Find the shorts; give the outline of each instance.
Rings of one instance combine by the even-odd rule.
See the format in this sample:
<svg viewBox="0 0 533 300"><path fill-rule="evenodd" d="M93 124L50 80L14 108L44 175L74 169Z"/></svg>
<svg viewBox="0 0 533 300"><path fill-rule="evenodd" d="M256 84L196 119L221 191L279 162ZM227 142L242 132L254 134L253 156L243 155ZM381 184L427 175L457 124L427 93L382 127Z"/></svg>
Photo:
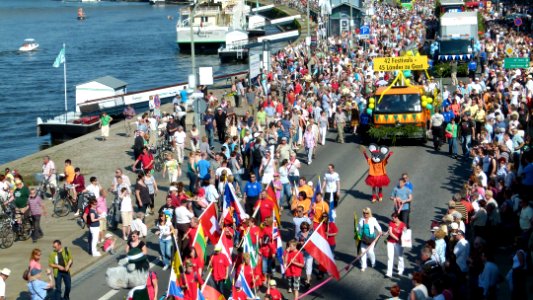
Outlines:
<svg viewBox="0 0 533 300"><path fill-rule="evenodd" d="M287 277L288 283L288 287L293 289L295 291L299 291L300 283L300 277Z"/></svg>
<svg viewBox="0 0 533 300"><path fill-rule="evenodd" d="M146 214L147 209L150 204L151 203L144 203L143 202L142 207L138 207L137 211L139 212L143 212L141 213Z"/></svg>
<svg viewBox="0 0 533 300"><path fill-rule="evenodd" d="M56 188L57 186L57 181L56 176L54 173L48 180L48 186L51 188ZM45 176L46 179L49 176Z"/></svg>
<svg viewBox="0 0 533 300"><path fill-rule="evenodd" d="M128 211L126 212L121 212L122 224L125 227L130 226L132 222L133 218L133 213L132 211Z"/></svg>
<svg viewBox="0 0 533 300"><path fill-rule="evenodd" d="M106 218L101 218L100 221L100 229L101 233L102 231L106 231L107 229L107 222Z"/></svg>

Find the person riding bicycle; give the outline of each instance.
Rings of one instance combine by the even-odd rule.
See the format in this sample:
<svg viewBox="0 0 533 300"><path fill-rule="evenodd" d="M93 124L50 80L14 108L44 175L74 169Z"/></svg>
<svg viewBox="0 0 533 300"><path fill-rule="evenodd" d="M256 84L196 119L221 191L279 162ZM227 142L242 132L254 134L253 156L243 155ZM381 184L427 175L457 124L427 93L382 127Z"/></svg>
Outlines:
<svg viewBox="0 0 533 300"><path fill-rule="evenodd" d="M57 185L56 174L56 170L55 163L51 160L49 156L45 156L43 159L42 171L43 179L46 182L50 189L51 195L51 197L54 197L56 191Z"/></svg>
<svg viewBox="0 0 533 300"><path fill-rule="evenodd" d="M153 169L154 165L154 159L153 154L149 151L148 147L144 146L143 151L140 155L136 160L132 166L133 171L137 170L136 166L141 162L141 168L145 173L149 172Z"/></svg>
<svg viewBox="0 0 533 300"><path fill-rule="evenodd" d="M77 167L73 170L75 171L75 175L74 179L72 183L73 189L71 189L72 194L73 198L74 199L78 200L78 197L86 190L84 177L81 173L81 171L79 167Z"/></svg>

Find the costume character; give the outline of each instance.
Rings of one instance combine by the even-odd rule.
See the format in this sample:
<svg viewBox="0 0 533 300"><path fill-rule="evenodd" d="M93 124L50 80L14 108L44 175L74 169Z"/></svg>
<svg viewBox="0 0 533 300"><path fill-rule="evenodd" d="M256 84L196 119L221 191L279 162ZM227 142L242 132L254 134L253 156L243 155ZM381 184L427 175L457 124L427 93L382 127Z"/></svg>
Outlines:
<svg viewBox="0 0 533 300"><path fill-rule="evenodd" d="M149 264L145 255L140 249L132 248L128 253L126 258L119 260L118 267L108 268L106 272L106 281L109 287L113 289L133 288L138 286L145 285L148 276L149 268Z"/></svg>
<svg viewBox="0 0 533 300"><path fill-rule="evenodd" d="M384 146L378 146L375 144L370 144L368 148L370 152L371 156L368 156L364 147L361 147L361 151L362 151L369 166L369 173L365 181L368 186L372 187L372 202L376 202L378 198L381 203L383 197L382 192L383 186L387 186L390 184L390 180L386 172L386 165L388 164L388 160L393 153L389 151L388 147Z"/></svg>

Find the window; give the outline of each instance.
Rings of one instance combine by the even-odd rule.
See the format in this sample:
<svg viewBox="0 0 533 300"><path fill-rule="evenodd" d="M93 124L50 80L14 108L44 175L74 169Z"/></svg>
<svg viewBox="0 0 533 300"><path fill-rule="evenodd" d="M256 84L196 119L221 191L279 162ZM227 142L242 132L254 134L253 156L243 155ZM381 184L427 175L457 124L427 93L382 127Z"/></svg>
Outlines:
<svg viewBox="0 0 533 300"><path fill-rule="evenodd" d="M392 94L390 95L385 95L376 107L375 110L376 113L393 113L416 112L421 112L421 102L419 94L406 94L396 95Z"/></svg>

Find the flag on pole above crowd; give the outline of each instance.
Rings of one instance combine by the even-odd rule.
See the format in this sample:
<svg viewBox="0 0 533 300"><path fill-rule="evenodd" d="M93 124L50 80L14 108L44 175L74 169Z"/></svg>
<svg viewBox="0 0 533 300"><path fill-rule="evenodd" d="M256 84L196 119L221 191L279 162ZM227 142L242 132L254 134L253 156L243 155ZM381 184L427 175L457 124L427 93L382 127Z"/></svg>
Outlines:
<svg viewBox="0 0 533 300"><path fill-rule="evenodd" d="M177 269L179 273L179 267L176 267L176 256L180 257L178 256L180 255L175 255L175 257L173 261L171 271L167 293L168 296L173 296L174 298L172 299L180 299L180 300L184 298L184 294L179 284L179 274L180 273L176 274ZM180 263L181 263L181 259L178 258L179 262Z"/></svg>
<svg viewBox="0 0 533 300"><path fill-rule="evenodd" d="M331 248L324 236L324 233L321 234L320 227L322 227L324 223L321 223L317 229L311 235L308 240L303 247L315 260L319 264L323 266L328 272L331 275L338 280L340 279L339 271L338 271Z"/></svg>
<svg viewBox="0 0 533 300"><path fill-rule="evenodd" d="M277 225L277 221L273 219L272 232L272 237L273 239L276 243L276 257L278 261L280 264L281 273L283 274L285 273L285 269L283 259L283 245L279 229Z"/></svg>
<svg viewBox="0 0 533 300"><path fill-rule="evenodd" d="M243 251L244 253L248 253L250 257L250 264L252 268L256 267L258 263L258 251L255 245L253 244L251 235L249 229L248 229L245 234L243 238Z"/></svg>
<svg viewBox="0 0 533 300"><path fill-rule="evenodd" d="M63 44L63 46L56 58L53 64L53 67L58 68L59 66L65 62L65 44Z"/></svg>
<svg viewBox="0 0 533 300"><path fill-rule="evenodd" d="M231 265L232 265L233 242L232 237L228 237L225 233L221 234L220 238L217 244L222 246L222 250L221 252L226 258L230 266Z"/></svg>
<svg viewBox="0 0 533 300"><path fill-rule="evenodd" d="M222 220L226 218L227 214L230 210L229 208L232 207L233 209L233 217L237 226L238 226L244 217L245 211L242 206L236 195L232 185L227 182L224 189L224 195Z"/></svg>
<svg viewBox="0 0 533 300"><path fill-rule="evenodd" d="M268 198L274 203L273 208L274 206L273 212L273 216L277 221L280 226L281 226L280 207L279 209L278 201L275 189L273 185L273 184L272 180L268 185L265 190L267 197Z"/></svg>
<svg viewBox="0 0 533 300"><path fill-rule="evenodd" d="M201 224L203 228L203 232L212 244L215 245L218 241L220 237L220 232L221 230L217 218L217 213L215 204L214 202L210 204L200 216L199 219L199 224Z"/></svg>

